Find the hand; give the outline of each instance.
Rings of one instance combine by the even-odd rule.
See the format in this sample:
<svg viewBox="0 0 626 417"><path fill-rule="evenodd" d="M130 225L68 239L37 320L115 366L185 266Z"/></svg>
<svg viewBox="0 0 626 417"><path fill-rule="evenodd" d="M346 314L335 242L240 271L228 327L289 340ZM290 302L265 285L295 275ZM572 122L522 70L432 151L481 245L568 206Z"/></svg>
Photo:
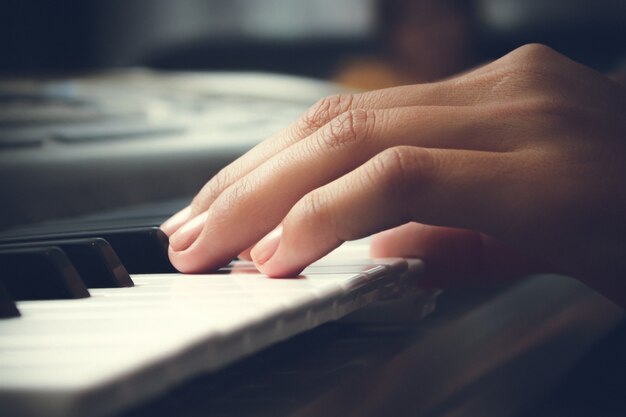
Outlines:
<svg viewBox="0 0 626 417"><path fill-rule="evenodd" d="M465 278L477 282L499 278L508 279L534 271L572 274L621 303L626 303L626 90L618 84L542 45L528 45L468 74L442 82L394 88L360 94L331 97L321 100L290 127L270 138L221 171L204 186L190 206L161 226L170 237L170 260L182 272L198 272L218 268L247 248L260 271L274 277L293 275L344 242L396 227L374 239L373 255L423 256L430 279L435 285Z"/></svg>

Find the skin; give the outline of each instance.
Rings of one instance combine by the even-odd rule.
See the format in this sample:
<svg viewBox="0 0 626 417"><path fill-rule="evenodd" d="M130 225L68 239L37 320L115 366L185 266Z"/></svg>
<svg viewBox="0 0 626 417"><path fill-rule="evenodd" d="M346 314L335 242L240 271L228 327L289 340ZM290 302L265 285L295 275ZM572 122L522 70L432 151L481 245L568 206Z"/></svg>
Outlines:
<svg viewBox="0 0 626 417"><path fill-rule="evenodd" d="M426 283L442 286L506 281L533 272L557 272L574 276L618 303L626 306L626 89L617 82L571 60L542 45L526 45L477 70L442 82L399 87L360 94L324 98L286 129L263 142L212 178L194 199L191 205L161 226L170 237L170 259L178 270L189 273L213 270L229 262L235 255L251 256L259 269L271 277L293 276L344 242L377 233L370 248L373 256L420 257L426 261Z"/></svg>

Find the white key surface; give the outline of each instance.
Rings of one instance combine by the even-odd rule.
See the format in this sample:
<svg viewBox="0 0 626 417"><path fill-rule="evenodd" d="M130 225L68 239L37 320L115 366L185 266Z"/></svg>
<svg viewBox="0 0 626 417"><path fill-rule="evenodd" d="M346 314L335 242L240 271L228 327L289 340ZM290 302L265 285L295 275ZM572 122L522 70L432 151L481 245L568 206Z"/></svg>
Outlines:
<svg viewBox="0 0 626 417"><path fill-rule="evenodd" d="M171 274L133 275L134 288L90 289L91 297L77 300L25 301L16 303L23 316L0 321L0 408L2 416L97 416L106 415L155 395L177 383L199 373L218 369L249 354L330 320L335 320L383 296L381 288L400 285L416 276L422 264L400 260L361 261L329 257L308 268L301 277L294 279L271 279L255 271L250 263L237 262L219 274L195 275Z"/></svg>

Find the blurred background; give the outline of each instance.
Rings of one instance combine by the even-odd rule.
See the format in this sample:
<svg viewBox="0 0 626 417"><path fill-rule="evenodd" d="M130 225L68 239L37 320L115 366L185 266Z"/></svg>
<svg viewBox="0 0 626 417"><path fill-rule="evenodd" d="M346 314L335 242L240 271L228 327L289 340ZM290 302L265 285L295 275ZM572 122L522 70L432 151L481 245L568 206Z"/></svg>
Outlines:
<svg viewBox="0 0 626 417"><path fill-rule="evenodd" d="M319 98L342 90L341 86L365 90L443 79L501 56L528 42L540 42L603 72L618 71L626 65L626 0L134 0L0 0L0 199L11 202L0 208L0 228L110 208L174 198L189 198L219 169L274 132L288 124ZM282 74L276 76L253 72Z"/></svg>
<svg viewBox="0 0 626 417"><path fill-rule="evenodd" d="M62 1L6 0L0 3L0 72L5 74L64 73L107 68L144 66L169 69L266 71L337 80L356 87L373 88L402 83L428 81L449 75L498 56L524 43L541 41L580 61L604 71L616 70L623 65L626 52L626 0L252 0L94 0Z"/></svg>

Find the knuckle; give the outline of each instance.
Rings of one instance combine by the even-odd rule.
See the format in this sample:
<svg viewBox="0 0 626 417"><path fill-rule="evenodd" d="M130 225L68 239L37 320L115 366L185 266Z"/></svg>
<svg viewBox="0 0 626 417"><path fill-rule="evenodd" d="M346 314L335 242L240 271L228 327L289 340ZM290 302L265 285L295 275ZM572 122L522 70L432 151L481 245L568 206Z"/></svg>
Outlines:
<svg viewBox="0 0 626 417"><path fill-rule="evenodd" d="M333 149L350 143L363 141L367 139L372 129L375 122L375 112L369 110L358 109L347 111L334 118L328 125L328 130L320 137L326 148Z"/></svg>
<svg viewBox="0 0 626 417"><path fill-rule="evenodd" d="M230 180L231 176L227 166L221 170L213 177L211 179L207 184L207 191L213 196L211 197L215 197L220 193L230 184Z"/></svg>
<svg viewBox="0 0 626 417"><path fill-rule="evenodd" d="M198 213L206 210L211 203L216 200L219 196L229 185L229 175L225 167L220 171L207 182L196 196L192 200L191 205L193 213Z"/></svg>
<svg viewBox="0 0 626 417"><path fill-rule="evenodd" d="M232 210L232 208L241 203L252 188L253 188L249 182L249 181L243 178L224 189L215 200L214 205L217 209L221 209L228 213Z"/></svg>
<svg viewBox="0 0 626 417"><path fill-rule="evenodd" d="M208 204L208 200L202 191L193 198L190 205L191 207L191 217L195 217L197 214L201 213Z"/></svg>
<svg viewBox="0 0 626 417"><path fill-rule="evenodd" d="M511 54L517 58L523 61L532 63L545 61L544 60L552 57L557 53L551 48L543 44L537 43L531 43L522 46L513 51Z"/></svg>
<svg viewBox="0 0 626 417"><path fill-rule="evenodd" d="M307 135L322 127L335 117L351 108L354 101L354 95L347 93L325 97L321 99L316 103L307 111L303 115L300 120L299 126L302 134Z"/></svg>
<svg viewBox="0 0 626 417"><path fill-rule="evenodd" d="M302 221L313 227L318 227L321 225L333 225L332 217L331 213L326 204L325 200L319 192L311 192L303 197L297 204L296 207L297 218Z"/></svg>
<svg viewBox="0 0 626 417"><path fill-rule="evenodd" d="M581 118L581 113L576 104L567 101L546 95L543 96L506 104L500 104L498 107L491 110L491 116L503 120L509 119L518 120L526 120L534 123L538 121L542 121L556 123L563 121L569 123L575 123Z"/></svg>
<svg viewBox="0 0 626 417"><path fill-rule="evenodd" d="M554 90L554 86L559 84L564 74L559 69L558 62L562 57L555 51L549 47L541 44L527 44L513 51L498 61L495 70L483 74L483 79L489 92L489 96L510 99L514 99L521 93L525 95L532 94L536 96Z"/></svg>
<svg viewBox="0 0 626 417"><path fill-rule="evenodd" d="M511 80L517 80L514 82L520 84L520 87L531 87L543 82L550 82L561 74L555 70L554 64L559 58L559 54L549 47L541 44L527 44L511 52L505 62L509 62L505 71Z"/></svg>
<svg viewBox="0 0 626 417"><path fill-rule="evenodd" d="M416 192L414 187L419 183L427 180L434 167L434 160L432 154L429 150L423 148L401 147L393 147L384 151L372 160L372 167L373 171L372 176L377 188L393 197L405 198Z"/></svg>

